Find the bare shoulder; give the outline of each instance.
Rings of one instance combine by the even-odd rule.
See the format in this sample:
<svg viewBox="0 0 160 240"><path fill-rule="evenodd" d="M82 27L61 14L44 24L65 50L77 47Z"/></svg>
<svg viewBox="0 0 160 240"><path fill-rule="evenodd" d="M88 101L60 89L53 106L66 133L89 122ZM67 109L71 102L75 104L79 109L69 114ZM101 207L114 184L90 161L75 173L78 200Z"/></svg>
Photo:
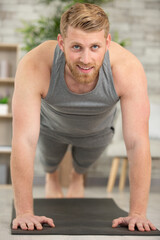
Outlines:
<svg viewBox="0 0 160 240"><path fill-rule="evenodd" d="M46 67L50 67L52 64L53 57L54 55L54 51L57 44L57 41L55 40L49 40L42 43L30 51L21 59L20 64L26 64L30 66L32 69L32 66L37 66L44 65Z"/></svg>
<svg viewBox="0 0 160 240"><path fill-rule="evenodd" d="M57 44L57 41L53 40L48 40L39 45L27 53L20 61L18 65L17 73L21 72L21 75L28 75L28 78L21 78L21 82L22 81L26 81L30 84L31 80L33 85L35 84L40 87L39 88L43 97L48 90L49 85L50 81L51 67L53 62L54 52L55 48ZM16 81L20 80L19 78L16 78Z"/></svg>
<svg viewBox="0 0 160 240"><path fill-rule="evenodd" d="M109 51L111 64L112 72L113 77L116 90L118 95L120 96L124 95L124 92L129 92L130 88L131 90L134 85L134 89L139 86L145 86L146 84L146 79L143 67L141 63L136 56L129 51L118 44L112 41L110 45Z"/></svg>

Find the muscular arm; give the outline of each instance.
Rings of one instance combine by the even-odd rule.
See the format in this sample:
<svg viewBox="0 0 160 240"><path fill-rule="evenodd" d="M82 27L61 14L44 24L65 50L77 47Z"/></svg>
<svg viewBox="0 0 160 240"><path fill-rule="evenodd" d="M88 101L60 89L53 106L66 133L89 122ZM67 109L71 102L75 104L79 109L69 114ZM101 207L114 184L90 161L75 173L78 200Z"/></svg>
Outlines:
<svg viewBox="0 0 160 240"><path fill-rule="evenodd" d="M146 216L147 205L150 186L151 174L151 163L150 148L148 131L149 113L150 108L147 93L147 83L144 72L140 65L138 63L134 72L134 68L130 73L130 78L132 78L129 85L121 99L122 118L123 128L123 133L126 146L129 163L129 169L130 191L130 215L138 214Z"/></svg>
<svg viewBox="0 0 160 240"><path fill-rule="evenodd" d="M151 175L151 162L148 125L149 127L149 117L150 109L148 97L147 92L147 82L143 68L139 61L133 56L127 53L124 59L127 57L128 61L122 63L124 65L116 68L114 73L115 81L119 81L118 90L120 94L120 99L122 115L123 134L127 152L129 164L130 197L130 203L129 218L120 218L114 221L114 227L119 224L123 224L127 222L129 230L133 231L136 224L140 231L144 231L155 230L155 228L146 218L147 205L148 201L150 185Z"/></svg>
<svg viewBox="0 0 160 240"><path fill-rule="evenodd" d="M12 143L11 166L11 170L12 180L15 196L15 203L16 211L17 215L21 214L25 212L33 213L32 192L33 170L33 163L35 155L35 151L39 133L40 119L40 109L41 97L39 91L38 83L36 74L36 66L30 64L28 60L24 60L19 64L16 76L15 83L15 89L13 99L13 103L12 107L13 111L13 134Z"/></svg>
<svg viewBox="0 0 160 240"><path fill-rule="evenodd" d="M11 165L11 174L14 193L14 198L16 213L16 218L13 222L13 228L17 228L19 226L23 229L33 230L35 225L37 229L41 229L42 227L40 223L46 222L53 226L53 222L46 218L35 217L34 214L33 205L32 188L33 178L34 162L36 147L39 135L40 123L40 115L41 97L44 85L43 83L45 78L49 78L49 72L45 69L45 65L35 60L40 57L35 49L35 53L30 53L21 60L18 67L15 80L15 88L13 98L12 108L13 112L13 135L12 142Z"/></svg>

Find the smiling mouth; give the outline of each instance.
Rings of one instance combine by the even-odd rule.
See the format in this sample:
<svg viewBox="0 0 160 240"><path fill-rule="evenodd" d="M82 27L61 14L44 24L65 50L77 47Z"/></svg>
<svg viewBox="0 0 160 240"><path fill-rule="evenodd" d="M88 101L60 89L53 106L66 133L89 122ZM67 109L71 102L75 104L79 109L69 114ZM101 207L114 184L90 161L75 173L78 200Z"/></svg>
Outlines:
<svg viewBox="0 0 160 240"><path fill-rule="evenodd" d="M93 68L94 67L82 67L78 65L77 65L79 69L83 72L87 73L91 71Z"/></svg>

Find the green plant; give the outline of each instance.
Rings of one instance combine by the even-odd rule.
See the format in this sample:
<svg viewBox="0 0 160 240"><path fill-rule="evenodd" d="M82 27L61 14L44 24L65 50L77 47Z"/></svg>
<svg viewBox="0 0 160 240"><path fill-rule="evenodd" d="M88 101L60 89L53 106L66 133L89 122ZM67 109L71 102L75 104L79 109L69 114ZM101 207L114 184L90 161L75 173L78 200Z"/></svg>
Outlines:
<svg viewBox="0 0 160 240"><path fill-rule="evenodd" d="M120 40L119 38L119 34L116 30L113 35L113 41L117 42L118 43L123 47L125 47L129 45L130 45L130 39L126 39Z"/></svg>
<svg viewBox="0 0 160 240"><path fill-rule="evenodd" d="M0 98L0 104L8 104L9 98L7 97L2 97L4 98Z"/></svg>
<svg viewBox="0 0 160 240"><path fill-rule="evenodd" d="M59 32L59 28L60 16L55 16L48 18L41 16L37 21L33 22L22 21L24 27L20 29L17 30L22 33L23 37L23 41L24 47L21 49L27 51L29 51L40 44L41 43L47 40L56 39Z"/></svg>
<svg viewBox="0 0 160 240"><path fill-rule="evenodd" d="M79 3L88 3L95 4L99 5L103 3L107 3L114 0L64 0L60 0L56 10L56 14L57 15L48 17L40 16L39 20L33 21L26 21L22 20L23 27L22 28L18 28L17 31L21 33L23 36L23 43L24 47L22 47L22 50L29 51L37 46L46 40L57 39L57 36L60 31L60 19L63 12L67 10L70 6L78 2ZM39 3L44 4L52 4L50 3L57 1L55 0L39 0ZM120 42L118 42L117 38L113 39L113 40L124 46L128 43L124 40Z"/></svg>

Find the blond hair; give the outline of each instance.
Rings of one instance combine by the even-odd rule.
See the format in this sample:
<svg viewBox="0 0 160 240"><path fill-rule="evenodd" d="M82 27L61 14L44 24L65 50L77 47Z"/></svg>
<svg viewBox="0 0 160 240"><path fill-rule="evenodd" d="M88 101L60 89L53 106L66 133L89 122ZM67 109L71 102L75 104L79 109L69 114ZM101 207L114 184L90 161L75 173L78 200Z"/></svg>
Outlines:
<svg viewBox="0 0 160 240"><path fill-rule="evenodd" d="M73 28L77 28L87 32L100 31L104 29L105 33L105 37L107 38L109 31L109 21L108 17L104 11L98 6L94 4L84 3L77 3L73 5L66 12L65 11L61 17L60 27L60 31L63 38L67 37L67 32L68 26L72 26Z"/></svg>

